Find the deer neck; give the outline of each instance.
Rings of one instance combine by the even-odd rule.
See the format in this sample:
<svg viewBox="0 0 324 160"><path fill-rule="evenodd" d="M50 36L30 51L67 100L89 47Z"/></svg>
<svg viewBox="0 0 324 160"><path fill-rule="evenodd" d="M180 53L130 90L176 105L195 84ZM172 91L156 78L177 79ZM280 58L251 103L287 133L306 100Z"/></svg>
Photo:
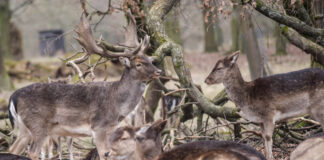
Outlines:
<svg viewBox="0 0 324 160"><path fill-rule="evenodd" d="M146 86L146 84L137 78L136 73L137 72L133 69L126 68L124 71L122 76L120 80L117 84L115 90L113 94L114 97L119 97L121 98L116 98L115 100L121 109L120 114L124 116L125 116L133 110L140 100L145 90Z"/></svg>
<svg viewBox="0 0 324 160"><path fill-rule="evenodd" d="M247 82L245 82L237 65L235 63L232 70L230 74L225 75L223 83L225 87L227 93L229 97L236 105L240 106L244 106L244 105L246 102L248 85Z"/></svg>

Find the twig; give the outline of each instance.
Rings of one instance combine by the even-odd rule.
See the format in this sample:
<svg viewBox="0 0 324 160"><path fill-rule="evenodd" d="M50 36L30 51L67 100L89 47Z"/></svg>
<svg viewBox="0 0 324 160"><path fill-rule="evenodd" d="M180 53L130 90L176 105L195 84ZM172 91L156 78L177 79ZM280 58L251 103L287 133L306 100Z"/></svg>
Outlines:
<svg viewBox="0 0 324 160"><path fill-rule="evenodd" d="M162 95L165 97L172 94L179 92L189 90L185 88L183 88L169 92L165 94Z"/></svg>
<svg viewBox="0 0 324 160"><path fill-rule="evenodd" d="M320 123L316 121L309 119L307 119L303 117L297 117L299 118L294 118L291 120L297 120L295 121L300 120L304 121L318 125L320 125Z"/></svg>

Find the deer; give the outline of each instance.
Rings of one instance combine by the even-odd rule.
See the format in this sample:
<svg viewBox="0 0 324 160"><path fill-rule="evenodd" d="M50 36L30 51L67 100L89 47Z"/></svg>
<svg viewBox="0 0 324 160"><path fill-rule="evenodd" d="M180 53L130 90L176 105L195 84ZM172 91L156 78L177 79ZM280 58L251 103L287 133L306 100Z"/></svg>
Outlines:
<svg viewBox="0 0 324 160"><path fill-rule="evenodd" d="M158 120L151 125L147 125L142 127L125 126L117 129L111 134L110 139L112 147L109 153L108 158L112 160L199 160L206 159L229 160L266 160L264 156L259 152L253 148L247 145L241 144L235 142L227 141L200 141L192 142L180 145L166 152L162 152L161 134L163 130L166 125L167 120ZM87 156L84 160L97 160L97 153L93 149Z"/></svg>
<svg viewBox="0 0 324 160"><path fill-rule="evenodd" d="M253 148L247 145L231 141L219 141L212 140L208 141L199 141L191 142L184 144L178 146L158 156L153 160L266 160L266 158L259 152Z"/></svg>
<svg viewBox="0 0 324 160"><path fill-rule="evenodd" d="M126 124L131 125L137 127L139 127L145 124L145 108L147 104L144 97L142 97L140 101L136 106L134 110L128 115L127 116L124 120L126 123Z"/></svg>
<svg viewBox="0 0 324 160"><path fill-rule="evenodd" d="M205 159L230 160L266 160L262 154L253 148L247 145L229 141L201 141L191 142L177 146L169 151L163 153L162 147L161 136L162 132L167 122L166 120L159 120L150 125L145 125L141 127L127 126L121 127L115 130L110 136L112 147L108 155L107 155L110 160L201 160ZM98 160L98 154L94 148L88 154L84 160Z"/></svg>
<svg viewBox="0 0 324 160"><path fill-rule="evenodd" d="M12 154L8 153L0 153L0 159L3 160L31 160L29 158L22 156Z"/></svg>
<svg viewBox="0 0 324 160"><path fill-rule="evenodd" d="M230 98L240 110L240 115L247 120L260 124L261 131L265 146L266 157L269 159L273 159L272 150L272 137L276 122L286 120L290 118L297 117L308 113L310 115L316 120L320 122L322 129L324 126L324 71L319 69L312 68L286 73L273 75L256 79L249 82L244 81L238 66L236 63L240 52L236 52L231 55L218 60L211 72L205 80L205 83L209 85L223 83L227 94Z"/></svg>
<svg viewBox="0 0 324 160"><path fill-rule="evenodd" d="M162 153L162 142L161 135L166 125L166 120L161 119L156 121L151 124L148 124L136 127L130 125L117 128L114 132L110 135L109 140L112 146L108 154L108 158L112 160L151 160L158 155ZM92 149L83 160L98 160L98 154L96 149Z"/></svg>
<svg viewBox="0 0 324 160"><path fill-rule="evenodd" d="M42 158L40 159L45 160L46 153L46 149L47 147L48 158L50 159L54 158L53 154L54 148L55 143L57 146L56 150L58 154L59 158L59 160L62 160L62 148L61 141L63 137L55 136L53 137L49 137L48 140L49 140L42 149L41 154ZM55 79L48 77L48 83L58 83L71 84L72 80L72 78L70 74L68 77L64 78ZM73 155L72 147L73 141L72 137L65 137L65 141L66 140L69 153L69 156L70 160L74 160Z"/></svg>
<svg viewBox="0 0 324 160"><path fill-rule="evenodd" d="M309 159L316 160L320 160L324 159L324 155L323 151L324 147L324 138L323 133L318 135L317 135L310 138L304 141L300 144L297 147L291 154L290 156L290 160L311 160Z"/></svg>
<svg viewBox="0 0 324 160"><path fill-rule="evenodd" d="M17 154L21 153L22 149L30 142L29 156L32 160L36 160L43 145L47 137L60 136L69 136L74 137L91 136L94 140L100 159L101 160L105 159L105 155L111 146L108 140L110 134L118 124L121 121L133 110L140 100L145 89L147 83L160 76L161 70L156 67L152 64L153 59L145 55L150 45L150 38L147 34L140 42L138 41L136 24L135 19L131 14L127 14L130 20L126 28L125 37L125 44L128 48L123 52L111 52L95 42L90 25L90 17L83 14L76 30L78 37L75 37L87 53L95 53L106 58L118 58L120 62L124 67L122 75L119 81L109 82L92 82L80 84L46 83L36 83L16 90L11 96L9 100L9 115L12 126L16 125L18 132L17 138L10 148L10 153Z"/></svg>

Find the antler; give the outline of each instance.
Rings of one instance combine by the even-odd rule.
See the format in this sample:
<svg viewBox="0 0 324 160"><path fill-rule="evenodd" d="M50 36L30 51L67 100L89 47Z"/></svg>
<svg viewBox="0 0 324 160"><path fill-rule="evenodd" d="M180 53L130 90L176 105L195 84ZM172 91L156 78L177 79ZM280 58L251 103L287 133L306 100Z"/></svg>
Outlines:
<svg viewBox="0 0 324 160"><path fill-rule="evenodd" d="M84 62L89 58L91 54L96 54L102 57L108 58L129 57L133 56L138 53L141 54L145 53L149 46L150 36L145 36L144 40L139 43L137 33L136 22L134 16L128 11L126 13L129 19L129 23L125 29L125 44L128 48L125 48L124 52L113 52L109 50L101 44L96 43L91 29L90 20L90 15L86 16L83 13L80 18L80 22L77 27L75 31L78 36L74 37L79 43L83 47L85 54L79 58L72 60L68 61L67 64L68 66L72 66L77 73L81 81L84 83L85 81L84 79L86 74L83 73L77 64L80 64Z"/></svg>
<svg viewBox="0 0 324 160"><path fill-rule="evenodd" d="M80 19L80 22L77 27L76 32L79 36L74 38L83 46L83 48L86 50L87 54L97 54L104 57L109 58L128 57L130 57L137 53L140 50L141 44L138 43L136 31L136 25L134 17L130 16L132 20L127 27L127 33L129 30L129 34L126 33L126 43L127 47L136 48L132 50L128 50L128 49L123 52L112 52L108 50L100 45L98 45L93 37L93 36L90 24L90 16L86 17L82 15Z"/></svg>
<svg viewBox="0 0 324 160"><path fill-rule="evenodd" d="M79 36L74 38L79 42L79 43L82 47L83 46L87 53L90 54L94 53L97 54L103 54L104 52L103 48L97 45L93 37L91 28L90 23L90 16L84 17L83 15L85 14L82 14L80 19L80 23L78 25L76 30L75 30L78 35Z"/></svg>

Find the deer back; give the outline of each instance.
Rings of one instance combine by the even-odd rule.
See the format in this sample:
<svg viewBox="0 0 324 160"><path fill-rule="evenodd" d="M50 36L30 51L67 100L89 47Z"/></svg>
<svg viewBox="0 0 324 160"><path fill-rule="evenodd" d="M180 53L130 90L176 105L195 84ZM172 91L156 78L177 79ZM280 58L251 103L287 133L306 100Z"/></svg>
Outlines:
<svg viewBox="0 0 324 160"><path fill-rule="evenodd" d="M141 127L126 126L118 128L110 135L109 139L112 145L112 147L109 153L108 158L114 160L151 160L162 152L161 132L164 128L167 121L159 120L150 125L146 125ZM95 148L89 152L84 160L99 160L98 154Z"/></svg>
<svg viewBox="0 0 324 160"><path fill-rule="evenodd" d="M29 158L22 156L12 154L6 153L0 153L0 159L3 160L31 160Z"/></svg>
<svg viewBox="0 0 324 160"><path fill-rule="evenodd" d="M290 156L290 160L311 160L309 159L316 160L320 160L324 159L324 155L323 151L324 147L324 139L323 134L320 134L320 135L310 138L304 141L300 144L297 147L291 154Z"/></svg>
<svg viewBox="0 0 324 160"><path fill-rule="evenodd" d="M246 145L240 144L234 142L224 141L197 141L193 142L177 146L177 147L158 156L155 160L191 160L210 159L233 160L265 160L265 157L261 153L257 151L253 148Z"/></svg>

